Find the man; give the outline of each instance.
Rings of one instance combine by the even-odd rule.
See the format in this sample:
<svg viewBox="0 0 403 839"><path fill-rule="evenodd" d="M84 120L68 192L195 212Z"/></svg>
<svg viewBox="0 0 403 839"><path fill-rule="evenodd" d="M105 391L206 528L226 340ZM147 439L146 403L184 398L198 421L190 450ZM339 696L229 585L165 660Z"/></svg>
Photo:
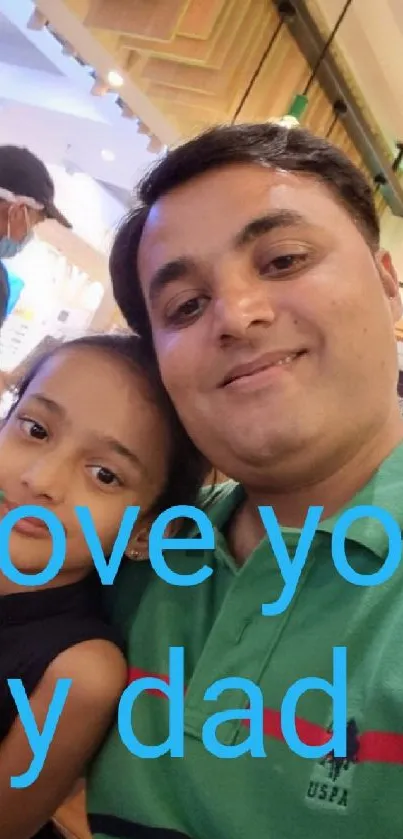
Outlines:
<svg viewBox="0 0 403 839"><path fill-rule="evenodd" d="M10 290L7 272L1 260L14 257L29 243L35 226L46 218L53 218L67 228L72 226L54 205L54 184L45 166L35 155L25 148L9 145L0 145L0 326L9 312Z"/></svg>
<svg viewBox="0 0 403 839"><path fill-rule="evenodd" d="M369 185L351 163L333 146L303 131L272 125L218 127L166 155L139 188L139 205L124 222L113 249L111 266L115 297L131 327L140 333L156 357L164 383L189 434L207 457L234 482L217 489L204 508L214 526L215 550L166 551L165 562L176 574L187 575L206 567L212 572L203 583L190 587L168 585L148 565L131 566L122 572L116 595L116 617L126 631L131 679L150 674L162 676L135 700L132 726L140 744L161 745L175 721L163 684L175 678L169 667L169 647L185 648L184 758L174 760L163 745L159 759L140 759L128 734L125 745L114 731L93 774L90 790L90 822L96 837L187 836L193 839L380 839L402 835L403 721L403 573L400 567L382 585L371 584L389 558L389 540L378 511L363 511L343 530L342 547L351 573L348 580L334 549L342 515L360 506L380 508L392 523L399 560L403 522L403 429L397 398L398 366L393 324L402 316L398 282L390 255L380 248L378 222ZM218 682L230 676L249 680L229 691ZM283 600L287 585L287 603L265 615L261 606ZM333 649L346 653L347 680ZM290 577L290 562L300 563L295 586Z"/></svg>

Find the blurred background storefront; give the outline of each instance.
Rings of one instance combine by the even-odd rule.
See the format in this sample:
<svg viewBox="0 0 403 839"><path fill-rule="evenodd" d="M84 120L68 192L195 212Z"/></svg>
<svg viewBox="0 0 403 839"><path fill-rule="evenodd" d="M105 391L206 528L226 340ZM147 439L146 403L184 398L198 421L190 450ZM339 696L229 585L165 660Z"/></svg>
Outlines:
<svg viewBox="0 0 403 839"><path fill-rule="evenodd" d="M12 309L0 334L0 369L8 372L20 363L45 336L64 339L88 329L110 329L119 319L111 296L107 260L110 229L118 222L126 209L123 205L105 192L95 180L83 173L69 173L62 167L48 165L55 183L59 202L73 226L73 231L62 228L54 222L47 222L40 226L34 239L16 258L3 262L8 272L12 299Z"/></svg>
<svg viewBox="0 0 403 839"><path fill-rule="evenodd" d="M0 144L26 145L44 161L55 183L57 202L73 226L72 231L61 227L56 222L48 221L38 227L33 241L15 258L4 262L11 287L12 309L0 334L0 371L11 373L48 337L64 340L88 330L107 330L125 327L113 301L108 270L108 253L113 232L130 204L130 195L135 182L156 156L156 151L150 148L150 136L138 132L136 122L123 119L115 103L93 94L94 79L86 62L77 63L50 30L36 27L34 4L28 0L0 0Z"/></svg>

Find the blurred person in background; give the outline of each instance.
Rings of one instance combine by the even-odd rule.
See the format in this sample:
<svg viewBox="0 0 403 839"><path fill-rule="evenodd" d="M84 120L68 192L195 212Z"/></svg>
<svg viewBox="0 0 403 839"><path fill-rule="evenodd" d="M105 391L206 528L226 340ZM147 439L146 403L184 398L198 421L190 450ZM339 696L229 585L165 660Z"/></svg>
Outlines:
<svg viewBox="0 0 403 839"><path fill-rule="evenodd" d="M1 260L14 258L32 239L34 228L47 218L55 220L64 226L70 228L70 223L56 207L54 201L55 188L52 178L42 161L26 148L10 145L2 145L0 149L0 327L10 312L10 304L14 307L18 297L12 295L7 271Z"/></svg>
<svg viewBox="0 0 403 839"><path fill-rule="evenodd" d="M2 145L0 149L0 328L17 303L23 287L19 278L9 274L2 260L13 258L24 249L32 239L34 228L47 218L55 220L68 229L71 225L54 204L54 182L42 161L26 148L10 145ZM7 386L7 378L0 370L0 394Z"/></svg>

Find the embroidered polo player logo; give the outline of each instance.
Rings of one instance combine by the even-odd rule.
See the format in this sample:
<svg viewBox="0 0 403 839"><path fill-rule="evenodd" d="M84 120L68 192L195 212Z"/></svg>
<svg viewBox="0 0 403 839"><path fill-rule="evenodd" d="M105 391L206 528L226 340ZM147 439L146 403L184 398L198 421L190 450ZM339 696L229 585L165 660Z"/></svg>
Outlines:
<svg viewBox="0 0 403 839"><path fill-rule="evenodd" d="M336 758L332 753L321 761L322 765L329 767L329 777L335 784L343 770L348 771L351 765L357 762L357 757L359 745L358 733L358 728L354 720L350 720L347 725L346 739L347 743L347 753L345 758Z"/></svg>
<svg viewBox="0 0 403 839"><path fill-rule="evenodd" d="M357 759L359 744L359 732L355 720L352 719L348 721L346 734L347 748L346 756L342 758L337 758L331 753L317 763L310 778L306 795L306 802L310 807L335 811L342 813L347 811L354 769ZM327 730L332 734L332 727Z"/></svg>

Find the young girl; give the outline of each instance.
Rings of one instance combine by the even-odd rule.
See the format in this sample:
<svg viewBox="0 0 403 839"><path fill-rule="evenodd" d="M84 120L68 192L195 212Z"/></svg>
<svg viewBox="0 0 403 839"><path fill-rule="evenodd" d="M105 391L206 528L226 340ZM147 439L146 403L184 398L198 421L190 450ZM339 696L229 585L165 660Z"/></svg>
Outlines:
<svg viewBox="0 0 403 839"><path fill-rule="evenodd" d="M62 345L35 364L21 383L13 406L0 432L0 487L5 496L0 501L0 518L21 505L38 505L56 514L66 533L66 560L56 579L41 588L20 588L0 572L0 836L5 839L29 839L50 819L71 790L106 733L126 682L126 668L119 640L105 621L102 610L102 588L74 508L81 505L88 508L105 555L112 550L126 507L137 504L142 509L125 554L135 559L144 549L141 535L160 511L176 504L191 503L206 474L206 465L182 429L139 339L129 336L102 336L81 339ZM9 778L27 773L33 756L6 680L22 679L40 733L43 728L58 679L69 678L73 681L43 768L36 781L28 789L11 789ZM38 519L23 519L12 529L9 546L12 563L20 572L36 574L47 566L52 549L51 535Z"/></svg>

